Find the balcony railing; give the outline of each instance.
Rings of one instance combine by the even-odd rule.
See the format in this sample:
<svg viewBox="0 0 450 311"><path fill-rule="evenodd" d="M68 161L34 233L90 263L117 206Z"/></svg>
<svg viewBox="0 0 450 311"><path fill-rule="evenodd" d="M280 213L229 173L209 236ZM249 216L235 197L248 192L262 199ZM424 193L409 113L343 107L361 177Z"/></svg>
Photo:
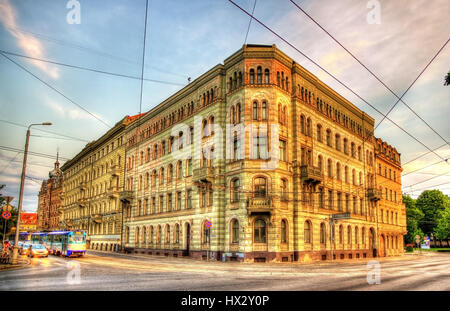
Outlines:
<svg viewBox="0 0 450 311"><path fill-rule="evenodd" d="M102 221L102 215L100 214L94 214L92 217L93 221L97 223L101 223Z"/></svg>
<svg viewBox="0 0 450 311"><path fill-rule="evenodd" d="M382 192L379 190L375 188L368 188L368 196L369 200L376 201L380 200L382 197Z"/></svg>
<svg viewBox="0 0 450 311"><path fill-rule="evenodd" d="M126 202L131 202L133 198L133 191L129 190L125 190L120 192L120 196L119 196L121 201Z"/></svg>
<svg viewBox="0 0 450 311"><path fill-rule="evenodd" d="M78 203L79 207L84 208L85 206L86 208L87 202L86 198L82 198L80 199L79 199Z"/></svg>
<svg viewBox="0 0 450 311"><path fill-rule="evenodd" d="M300 175L302 180L308 182L314 183L318 183L322 182L323 178L323 177L322 173L320 169L309 165L301 165L300 168Z"/></svg>
<svg viewBox="0 0 450 311"><path fill-rule="evenodd" d="M270 197L265 196L267 197L255 197L249 198L248 203L247 201L248 207L247 205L248 210L248 214L255 213L260 213L269 212L269 214L272 210L271 200Z"/></svg>
<svg viewBox="0 0 450 311"><path fill-rule="evenodd" d="M120 195L117 187L113 186L115 187L112 187L108 188L108 192L107 193L109 197L113 199L116 198L120 197Z"/></svg>
<svg viewBox="0 0 450 311"><path fill-rule="evenodd" d="M203 168L198 168L193 170L193 176L192 178L194 182L199 181L207 181L211 182L214 180L215 174L214 175L215 172L214 167L201 167Z"/></svg>
<svg viewBox="0 0 450 311"><path fill-rule="evenodd" d="M122 170L120 166L116 164L116 165L111 166L110 171L111 175L114 176L120 176L120 174Z"/></svg>

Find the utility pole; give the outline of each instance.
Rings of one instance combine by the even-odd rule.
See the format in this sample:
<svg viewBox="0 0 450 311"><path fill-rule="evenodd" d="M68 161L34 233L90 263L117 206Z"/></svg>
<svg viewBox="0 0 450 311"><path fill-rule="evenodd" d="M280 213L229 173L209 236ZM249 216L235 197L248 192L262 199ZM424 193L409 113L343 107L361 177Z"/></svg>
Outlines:
<svg viewBox="0 0 450 311"><path fill-rule="evenodd" d="M25 180L26 163L29 143L30 132L30 128L34 125L50 125L53 123L47 122L37 124L33 124L29 125L27 130L25 147L24 154L22 171L21 178L19 197L18 209L16 229L15 240L11 262L11 264L17 264L18 260L18 243L19 239L20 221L22 206L23 196L23 192Z"/></svg>

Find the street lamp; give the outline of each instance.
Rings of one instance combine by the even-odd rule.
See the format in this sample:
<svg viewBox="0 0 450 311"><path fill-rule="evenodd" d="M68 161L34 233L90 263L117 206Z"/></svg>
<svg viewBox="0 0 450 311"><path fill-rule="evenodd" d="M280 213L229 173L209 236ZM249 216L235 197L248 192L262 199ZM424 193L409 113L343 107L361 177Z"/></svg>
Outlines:
<svg viewBox="0 0 450 311"><path fill-rule="evenodd" d="M42 123L29 125L27 130L25 147L24 154L22 171L20 189L18 207L18 211L16 229L15 240L12 257L11 264L17 264L18 260L18 245L20 225L20 219L22 207L23 196L23 192L25 177L26 164L28 149L30 133L30 128L35 125L52 125L52 123L50 122L44 122Z"/></svg>

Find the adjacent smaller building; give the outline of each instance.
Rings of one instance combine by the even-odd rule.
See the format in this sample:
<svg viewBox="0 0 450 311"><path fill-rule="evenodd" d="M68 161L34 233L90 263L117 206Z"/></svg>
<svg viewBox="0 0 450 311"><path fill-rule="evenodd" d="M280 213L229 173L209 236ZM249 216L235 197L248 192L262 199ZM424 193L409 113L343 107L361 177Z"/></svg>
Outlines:
<svg viewBox="0 0 450 311"><path fill-rule="evenodd" d="M37 217L37 231L50 231L59 229L59 215L58 210L61 205L60 195L62 190L63 174L59 166L58 155L53 170L49 172L49 179L42 181L41 188L39 194Z"/></svg>

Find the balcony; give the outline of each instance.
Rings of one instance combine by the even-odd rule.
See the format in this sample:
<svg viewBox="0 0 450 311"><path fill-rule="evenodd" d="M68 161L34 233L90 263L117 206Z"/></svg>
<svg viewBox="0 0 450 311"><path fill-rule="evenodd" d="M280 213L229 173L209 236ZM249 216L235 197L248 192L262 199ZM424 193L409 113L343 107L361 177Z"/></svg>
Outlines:
<svg viewBox="0 0 450 311"><path fill-rule="evenodd" d="M114 176L120 176L120 174L122 170L120 166L116 164L116 165L111 166L110 171L111 175Z"/></svg>
<svg viewBox="0 0 450 311"><path fill-rule="evenodd" d="M247 207L248 213L249 215L253 213L269 213L273 210L270 197L253 197L248 199L247 203Z"/></svg>
<svg viewBox="0 0 450 311"><path fill-rule="evenodd" d="M129 190L123 190L125 191L121 191L119 195L120 201L125 202L131 203L133 198L133 191Z"/></svg>
<svg viewBox="0 0 450 311"><path fill-rule="evenodd" d="M323 178L322 173L320 169L309 165L301 165L300 168L300 174L302 181L310 182L314 184L316 184L322 182Z"/></svg>
<svg viewBox="0 0 450 311"><path fill-rule="evenodd" d="M108 189L107 194L109 198L113 199L121 197L120 196L120 194L117 187L111 187L109 188Z"/></svg>
<svg viewBox="0 0 450 311"><path fill-rule="evenodd" d="M79 198L78 205L81 209L82 208L86 207L87 203L87 202L86 198L81 198L80 200Z"/></svg>
<svg viewBox="0 0 450 311"><path fill-rule="evenodd" d="M93 213L92 218L95 223L102 223L102 215L100 214L94 214Z"/></svg>
<svg viewBox="0 0 450 311"><path fill-rule="evenodd" d="M373 201L377 201L381 199L382 197L382 192L380 190L373 188L368 188L368 190L367 192L369 200Z"/></svg>
<svg viewBox="0 0 450 311"><path fill-rule="evenodd" d="M193 182L205 181L209 182L213 182L214 180L215 175L214 174L214 167L201 167L203 168L198 168L193 170L193 176L192 178Z"/></svg>

